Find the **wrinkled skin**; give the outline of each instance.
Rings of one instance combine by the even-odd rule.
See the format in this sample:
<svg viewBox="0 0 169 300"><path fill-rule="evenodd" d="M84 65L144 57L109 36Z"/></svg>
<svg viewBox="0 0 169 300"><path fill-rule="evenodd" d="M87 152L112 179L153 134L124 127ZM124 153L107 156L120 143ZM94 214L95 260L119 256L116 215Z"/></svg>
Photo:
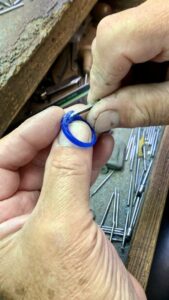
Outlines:
<svg viewBox="0 0 169 300"><path fill-rule="evenodd" d="M0 141L0 270L0 296L4 299L46 300L55 299L103 300L107 299L124 300L142 300L146 299L143 291L137 282L125 269L114 248L93 220L89 207L89 193L90 185L95 179L99 171L111 154L113 144L113 140L108 134L104 134L93 149L81 149L74 146L64 137L63 133L59 133L61 116L63 116L63 109L52 107L29 119L14 131ZM71 127L71 132L84 141L89 141L90 137L89 127L81 121L75 121Z"/></svg>
<svg viewBox="0 0 169 300"><path fill-rule="evenodd" d="M88 119L98 132L103 132L113 127L133 127L151 125L162 125L169 124L169 85L168 81L156 84L144 84L122 87L121 83L130 70L133 64L143 63L148 61L161 62L169 61L169 2L162 0L148 0L139 6L107 17L102 20L98 26L96 37L92 45L93 59L93 64L90 77L91 90L89 96L88 101L94 104L97 99L101 99L89 113Z"/></svg>

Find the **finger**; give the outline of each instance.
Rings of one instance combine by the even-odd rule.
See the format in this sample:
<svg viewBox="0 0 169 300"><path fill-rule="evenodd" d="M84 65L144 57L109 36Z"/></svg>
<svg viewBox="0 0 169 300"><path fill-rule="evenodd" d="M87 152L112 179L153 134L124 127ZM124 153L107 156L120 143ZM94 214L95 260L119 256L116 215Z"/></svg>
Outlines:
<svg viewBox="0 0 169 300"><path fill-rule="evenodd" d="M0 168L0 201L6 199L8 197L12 196L18 189L20 182L20 177L18 172L9 170L3 169Z"/></svg>
<svg viewBox="0 0 169 300"><path fill-rule="evenodd" d="M7 221L1 224L0 225L0 240L1 240L11 234L16 232L23 227L23 226L28 219L29 217L29 215L23 215Z"/></svg>
<svg viewBox="0 0 169 300"><path fill-rule="evenodd" d="M169 124L169 82L158 84L142 85L129 87L121 89L117 92L110 96L103 99L94 105L94 106L88 115L88 120L94 127L96 131L100 133L115 127L136 127L140 126L161 125L165 125Z"/></svg>
<svg viewBox="0 0 169 300"><path fill-rule="evenodd" d="M93 64L90 76L90 83L91 89L88 98L89 102L94 102L108 95L109 95L120 87L122 79L127 75L132 65L135 64L145 62L150 60L161 61L165 61L169 59L168 42L167 44L168 36L168 30L167 30L169 22L168 14L169 8L169 3L161 3L161 1L157 1L152 6L151 1L147 1L140 6L109 16L103 19L98 26L97 31L96 38L92 47L93 59ZM159 28L159 23L160 25L160 31Z"/></svg>
<svg viewBox="0 0 169 300"><path fill-rule="evenodd" d="M12 197L1 202L0 203L0 224L8 220L16 217L21 215L30 214L34 208L37 202L39 196L39 192L38 191L28 192L27 192L22 191L18 192Z"/></svg>
<svg viewBox="0 0 169 300"><path fill-rule="evenodd" d="M100 171L100 170L106 163L110 157L112 153L113 149L114 141L111 135L107 133L103 134L98 138L98 139L97 143L94 148L93 155L92 175L91 178L91 184L93 184L97 177Z"/></svg>
<svg viewBox="0 0 169 300"><path fill-rule="evenodd" d="M54 226L53 228L59 223L62 218L63 227L65 223L63 220L65 217L69 226L72 218L73 224L78 218L78 223L84 214L90 214L92 219L88 203L92 169L92 148L81 148L77 147L69 141L61 131L58 137L54 143L47 161L41 195L34 212L33 221L35 216L37 216L36 220L39 224L41 217L43 218L43 223ZM73 135L78 139L84 142L89 142L91 139L91 131L88 125L81 121L77 121L70 124L70 129Z"/></svg>
<svg viewBox="0 0 169 300"><path fill-rule="evenodd" d="M63 110L58 107L51 107L38 114L27 120L24 123L11 133L5 137L1 139L0 144L0 167L7 169L14 170L25 165L31 161L36 155L40 150L45 148L51 144L58 133L60 126L60 121L63 114Z"/></svg>

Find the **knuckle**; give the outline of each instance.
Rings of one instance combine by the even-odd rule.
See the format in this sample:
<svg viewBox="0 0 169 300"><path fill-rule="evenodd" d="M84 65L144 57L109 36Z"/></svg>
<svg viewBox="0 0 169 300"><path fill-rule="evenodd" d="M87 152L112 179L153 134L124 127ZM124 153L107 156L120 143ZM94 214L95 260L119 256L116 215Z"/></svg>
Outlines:
<svg viewBox="0 0 169 300"><path fill-rule="evenodd" d="M134 88L130 88L130 92L128 89L129 88L125 88L118 93L117 94L118 102L120 106L119 108L120 112L120 120L121 126L134 127L140 126L143 125L149 125L151 122L151 116L148 108L144 103L140 102L140 93ZM139 99L138 97L137 95L139 95Z"/></svg>

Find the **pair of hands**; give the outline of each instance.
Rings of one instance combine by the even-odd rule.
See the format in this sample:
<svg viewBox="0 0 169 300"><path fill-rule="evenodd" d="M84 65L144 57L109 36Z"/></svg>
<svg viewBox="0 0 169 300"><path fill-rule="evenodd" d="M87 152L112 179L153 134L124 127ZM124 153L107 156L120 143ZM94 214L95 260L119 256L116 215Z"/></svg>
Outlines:
<svg viewBox="0 0 169 300"><path fill-rule="evenodd" d="M24 122L21 126L0 141L0 269L0 295L7 299L92 299L105 300L114 299L145 299L145 295L136 280L126 271L115 250L95 223L89 210L88 201L90 185L95 179L102 165L104 165L112 150L113 142L109 135L102 135L94 149L83 150L75 147L59 132L61 119L64 113L62 109L53 107ZM159 0L149 0L139 7L116 14L105 18L98 27L96 39L93 45L93 65L91 73L91 91L89 97L89 102L102 98L89 113L88 119L95 127L98 132L103 132L113 126L134 126L152 124L169 124L168 108L169 104L168 93L168 83L136 86L120 88L121 81L128 72L132 64L149 60L162 61L168 60L168 52L169 46L167 42L169 33L168 26L169 4ZM71 131L80 139L87 142L90 138L90 132L86 125L78 121L71 125Z"/></svg>
<svg viewBox="0 0 169 300"><path fill-rule="evenodd" d="M68 141L62 132L59 133L61 118L65 112L60 108L52 107L29 119L14 131L0 141L0 239L0 296L4 299L81 299L144 299L143 292L132 276L128 274L113 247L93 220L88 204L90 185L96 178L100 169L105 163L112 152L113 140L108 134L102 135L93 149L83 149L75 147ZM87 142L91 139L89 126L81 121L77 121L71 124L71 131L80 140Z"/></svg>

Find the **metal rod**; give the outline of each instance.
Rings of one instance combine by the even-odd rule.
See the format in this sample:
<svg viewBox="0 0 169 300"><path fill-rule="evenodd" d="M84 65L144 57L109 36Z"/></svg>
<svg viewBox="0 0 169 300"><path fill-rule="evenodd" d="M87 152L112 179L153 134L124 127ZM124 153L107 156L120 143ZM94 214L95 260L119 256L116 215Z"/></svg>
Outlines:
<svg viewBox="0 0 169 300"><path fill-rule="evenodd" d="M111 230L112 227L111 226L103 225L101 228L104 230ZM116 227L115 230L115 232L123 233L125 231L123 230L125 229Z"/></svg>
<svg viewBox="0 0 169 300"><path fill-rule="evenodd" d="M116 204L115 219L115 227L118 227L118 223L119 209L120 195L119 189L117 192Z"/></svg>
<svg viewBox="0 0 169 300"><path fill-rule="evenodd" d="M144 170L146 173L147 168L146 157L146 146L144 143L143 150L143 162Z"/></svg>
<svg viewBox="0 0 169 300"><path fill-rule="evenodd" d="M131 173L130 183L129 187L128 196L127 202L127 206L130 206L132 191L133 178L133 174Z"/></svg>
<svg viewBox="0 0 169 300"><path fill-rule="evenodd" d="M81 114L88 112L88 111L94 106L90 104L88 105L84 108L78 111L73 113L72 115L73 117L78 115Z"/></svg>
<svg viewBox="0 0 169 300"><path fill-rule="evenodd" d="M132 128L128 141L127 148L126 149L127 151L125 159L127 162L131 148L132 142L134 137L133 134L134 130Z"/></svg>
<svg viewBox="0 0 169 300"><path fill-rule="evenodd" d="M134 184L135 192L137 190L138 182L139 175L140 163L140 157L137 157L137 161L136 159L137 162L136 165L136 169L135 180Z"/></svg>
<svg viewBox="0 0 169 300"><path fill-rule="evenodd" d="M156 133L156 135L154 139L154 141L152 145L151 153L150 154L151 157L154 157L157 145L158 141L159 133L159 128Z"/></svg>
<svg viewBox="0 0 169 300"><path fill-rule="evenodd" d="M113 199L115 195L114 191L111 196L105 211L102 219L100 225L101 228L104 223L106 219L108 213Z"/></svg>
<svg viewBox="0 0 169 300"><path fill-rule="evenodd" d="M136 145L134 144L132 148L131 154L130 165L130 171L134 170L133 169L135 156L136 150Z"/></svg>
<svg viewBox="0 0 169 300"><path fill-rule="evenodd" d="M117 188L115 188L114 197L113 207L112 222L112 227L110 237L110 241L112 241L112 239L116 223L116 209L117 203L116 205L117 201Z"/></svg>
<svg viewBox="0 0 169 300"><path fill-rule="evenodd" d="M23 6L24 5L23 1L22 3L20 3L16 5L11 6L11 7L1 10L0 11L0 15L1 15L13 10Z"/></svg>
<svg viewBox="0 0 169 300"><path fill-rule="evenodd" d="M118 236L123 237L123 232L117 232L114 228L113 233L113 235L111 240L112 242L113 236ZM112 230L112 228L110 229L101 229L105 232L103 233L111 234Z"/></svg>
<svg viewBox="0 0 169 300"><path fill-rule="evenodd" d="M112 171L111 172L99 185L91 194L90 197L92 197L100 190L103 185L107 182L114 172L114 170Z"/></svg>
<svg viewBox="0 0 169 300"><path fill-rule="evenodd" d="M152 159L149 164L148 168L142 181L141 183L140 181L140 186L138 190L138 193L141 195L143 192L145 188L146 183L150 172L153 161Z"/></svg>
<svg viewBox="0 0 169 300"><path fill-rule="evenodd" d="M125 244L127 233L128 224L129 220L129 216L130 214L128 209L127 213L125 225L123 237L121 248L121 250L124 250Z"/></svg>

